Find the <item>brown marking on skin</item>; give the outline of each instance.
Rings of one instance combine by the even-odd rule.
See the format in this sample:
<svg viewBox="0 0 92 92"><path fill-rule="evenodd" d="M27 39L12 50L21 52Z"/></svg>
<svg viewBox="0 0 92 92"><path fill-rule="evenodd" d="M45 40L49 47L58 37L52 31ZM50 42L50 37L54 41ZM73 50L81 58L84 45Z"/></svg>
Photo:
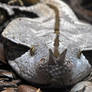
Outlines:
<svg viewBox="0 0 92 92"><path fill-rule="evenodd" d="M59 30L60 26L60 20L59 11L57 7L51 4L47 4L48 6L54 10L55 14L55 25L54 32L56 35L56 37L54 41L54 56L57 58L60 54L58 49L59 47L59 38L60 30L59 32L60 28Z"/></svg>

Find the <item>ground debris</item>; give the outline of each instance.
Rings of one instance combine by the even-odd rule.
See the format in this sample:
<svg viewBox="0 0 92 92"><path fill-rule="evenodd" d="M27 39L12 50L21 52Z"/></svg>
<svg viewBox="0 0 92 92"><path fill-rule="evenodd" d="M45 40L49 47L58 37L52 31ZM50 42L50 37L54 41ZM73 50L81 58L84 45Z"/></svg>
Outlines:
<svg viewBox="0 0 92 92"><path fill-rule="evenodd" d="M6 62L4 52L3 44L1 42L0 45L0 61L6 64Z"/></svg>
<svg viewBox="0 0 92 92"><path fill-rule="evenodd" d="M75 13L80 20L87 22L92 24L92 1L90 0L63 0L68 3Z"/></svg>
<svg viewBox="0 0 92 92"><path fill-rule="evenodd" d="M17 92L17 88L8 88L2 91L0 92Z"/></svg>
<svg viewBox="0 0 92 92"><path fill-rule="evenodd" d="M27 85L20 85L18 88L18 92L43 92L41 90L31 86Z"/></svg>

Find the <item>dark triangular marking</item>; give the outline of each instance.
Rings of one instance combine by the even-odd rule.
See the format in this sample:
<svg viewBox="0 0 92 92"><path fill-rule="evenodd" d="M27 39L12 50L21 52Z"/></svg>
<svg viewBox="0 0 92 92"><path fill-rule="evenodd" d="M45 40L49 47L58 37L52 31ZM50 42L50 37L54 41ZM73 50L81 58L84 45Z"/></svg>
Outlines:
<svg viewBox="0 0 92 92"><path fill-rule="evenodd" d="M58 62L63 63L64 62L67 50L66 48L60 55L57 59Z"/></svg>
<svg viewBox="0 0 92 92"><path fill-rule="evenodd" d="M53 53L51 49L49 49L49 59L48 64L52 64L51 65L55 64L56 58L55 58Z"/></svg>

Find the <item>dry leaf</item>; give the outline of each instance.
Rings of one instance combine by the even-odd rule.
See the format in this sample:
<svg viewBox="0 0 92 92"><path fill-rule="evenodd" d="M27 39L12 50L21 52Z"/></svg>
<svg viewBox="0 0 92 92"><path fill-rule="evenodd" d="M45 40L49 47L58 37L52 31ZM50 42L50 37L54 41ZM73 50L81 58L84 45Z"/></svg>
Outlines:
<svg viewBox="0 0 92 92"><path fill-rule="evenodd" d="M14 88L7 88L6 90L0 92L16 92Z"/></svg>
<svg viewBox="0 0 92 92"><path fill-rule="evenodd" d="M18 88L18 92L41 92L41 90L31 86L27 85L20 85Z"/></svg>

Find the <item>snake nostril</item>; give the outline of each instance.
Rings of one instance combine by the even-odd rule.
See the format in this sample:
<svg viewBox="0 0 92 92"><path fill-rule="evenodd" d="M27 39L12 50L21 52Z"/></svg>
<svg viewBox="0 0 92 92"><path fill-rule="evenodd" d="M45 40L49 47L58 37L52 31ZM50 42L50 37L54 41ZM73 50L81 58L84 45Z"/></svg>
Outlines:
<svg viewBox="0 0 92 92"><path fill-rule="evenodd" d="M40 62L45 62L45 58L41 58Z"/></svg>

